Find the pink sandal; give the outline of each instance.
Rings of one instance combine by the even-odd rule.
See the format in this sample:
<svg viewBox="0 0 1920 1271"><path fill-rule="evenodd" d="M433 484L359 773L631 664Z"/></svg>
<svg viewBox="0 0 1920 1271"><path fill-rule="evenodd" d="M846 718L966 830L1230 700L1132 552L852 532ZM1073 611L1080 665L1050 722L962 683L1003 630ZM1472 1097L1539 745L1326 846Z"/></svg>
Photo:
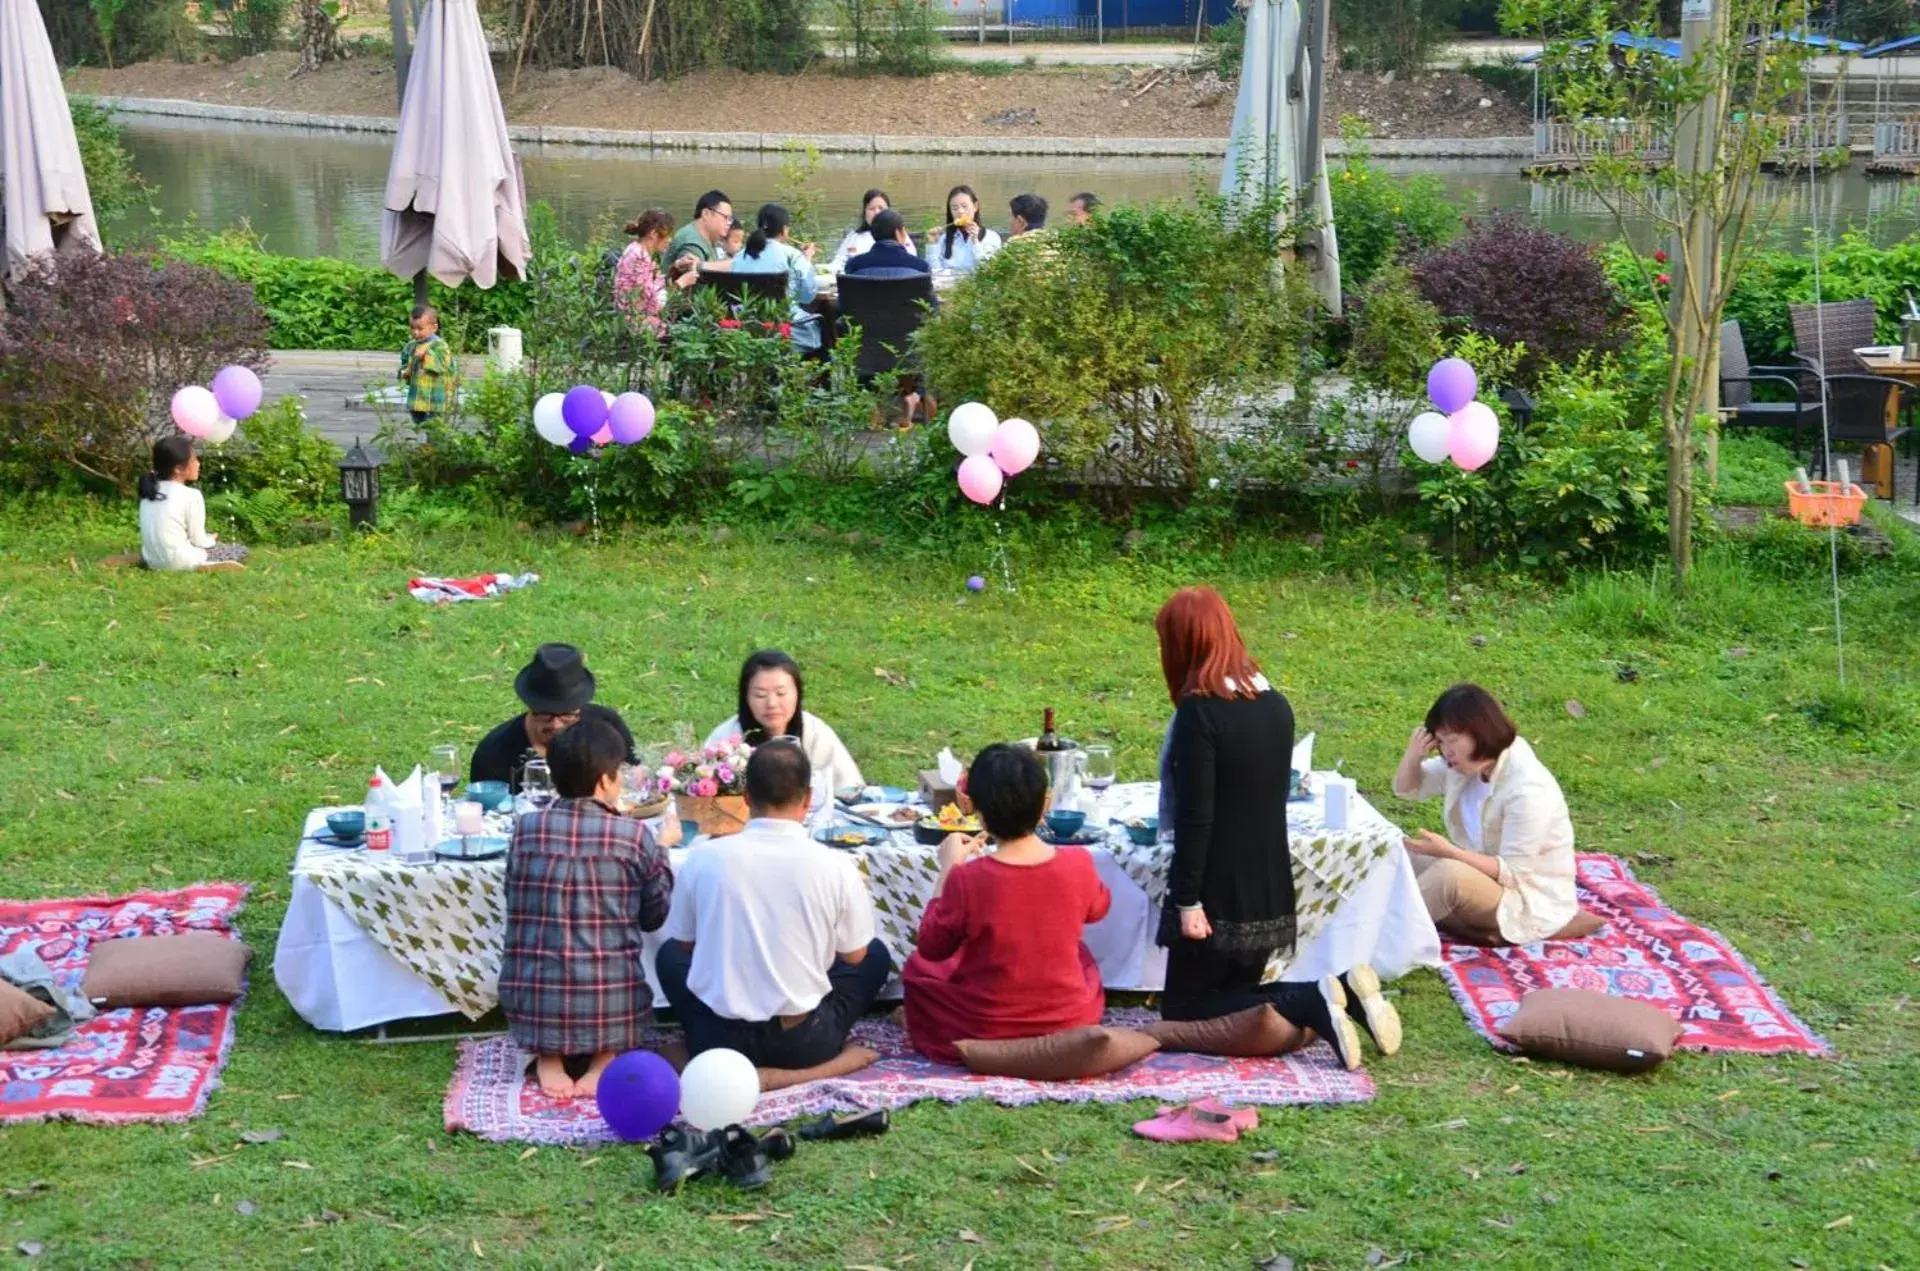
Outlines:
<svg viewBox="0 0 1920 1271"><path fill-rule="evenodd" d="M1136 1123L1132 1128L1136 1134L1151 1141L1166 1142L1237 1142L1240 1132L1232 1114L1201 1107L1196 1103L1162 1110L1155 1118Z"/></svg>
<svg viewBox="0 0 1920 1271"><path fill-rule="evenodd" d="M1245 1134L1259 1128L1259 1117L1256 1109L1250 1106L1233 1106L1224 1104L1214 1096L1208 1096L1185 1105L1162 1105L1156 1109L1156 1117L1163 1117L1184 1107L1190 1107L1207 1113L1227 1116L1237 1131Z"/></svg>

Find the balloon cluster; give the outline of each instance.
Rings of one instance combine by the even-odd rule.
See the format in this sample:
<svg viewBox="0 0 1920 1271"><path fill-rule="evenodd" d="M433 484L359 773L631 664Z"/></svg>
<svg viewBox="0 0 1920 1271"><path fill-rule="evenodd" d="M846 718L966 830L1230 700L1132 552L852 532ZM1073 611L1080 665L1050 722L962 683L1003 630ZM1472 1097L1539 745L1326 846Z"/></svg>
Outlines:
<svg viewBox="0 0 1920 1271"><path fill-rule="evenodd" d="M258 376L245 366L231 365L219 370L209 386L189 385L178 390L171 399L170 410L174 423L185 434L219 444L232 437L237 423L256 413L263 401L264 389Z"/></svg>
<svg viewBox="0 0 1920 1271"><path fill-rule="evenodd" d="M1430 411L1417 415L1409 425L1408 441L1415 454L1426 462L1437 464L1449 460L1464 471L1473 471L1485 465L1497 450L1500 432L1498 419L1490 407L1474 399L1479 387L1474 369L1464 360L1453 356L1435 363L1428 376L1428 394L1438 413Z"/></svg>
<svg viewBox="0 0 1920 1271"><path fill-rule="evenodd" d="M533 425L540 436L552 444L564 447L579 455L597 446L637 444L651 434L655 424L655 408L647 395L630 391L615 395L588 385L578 385L564 393L548 393L537 400L533 412Z"/></svg>
<svg viewBox="0 0 1920 1271"><path fill-rule="evenodd" d="M755 1108L760 1095L759 1074L751 1062L736 1050L719 1049L702 1052L677 1075L666 1060L654 1052L638 1050L619 1055L603 1072L596 1091L596 1103L604 1120L619 1138L631 1142L650 1139L680 1115L697 1130L715 1130L743 1121Z"/></svg>
<svg viewBox="0 0 1920 1271"><path fill-rule="evenodd" d="M1015 417L1001 421L989 407L977 402L968 402L956 407L948 419L949 440L964 457L958 469L958 485L964 495L977 504L989 504L1000 495L1006 479L1024 471L1036 461L1041 447L1038 432L1030 422Z"/></svg>

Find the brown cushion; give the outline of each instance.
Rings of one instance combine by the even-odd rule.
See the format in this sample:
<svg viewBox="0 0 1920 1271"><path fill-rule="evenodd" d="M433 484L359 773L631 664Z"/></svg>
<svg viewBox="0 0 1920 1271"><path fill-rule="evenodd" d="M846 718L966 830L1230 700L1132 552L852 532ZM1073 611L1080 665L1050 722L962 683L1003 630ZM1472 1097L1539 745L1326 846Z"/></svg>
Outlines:
<svg viewBox="0 0 1920 1271"><path fill-rule="evenodd" d="M0 979L0 1047L6 1046L26 1035L56 1014L52 1006L8 982Z"/></svg>
<svg viewBox="0 0 1920 1271"><path fill-rule="evenodd" d="M1146 1026L1141 1030L1159 1041L1161 1049L1233 1057L1258 1057L1278 1054L1285 1047L1298 1041L1301 1034L1269 1005L1260 1005L1235 1013L1206 1020L1184 1021L1160 1020Z"/></svg>
<svg viewBox="0 0 1920 1271"><path fill-rule="evenodd" d="M1500 1033L1527 1053L1587 1067L1630 1073L1647 1071L1670 1058L1683 1026L1665 1011L1646 1003L1585 990L1547 989L1527 994L1517 1012L1498 1027Z"/></svg>
<svg viewBox="0 0 1920 1271"><path fill-rule="evenodd" d="M93 945L81 993L103 1010L125 1007L175 1007L230 1002L239 997L245 987L245 970L252 952L244 943L212 933L198 932L172 936L122 938Z"/></svg>
<svg viewBox="0 0 1920 1271"><path fill-rule="evenodd" d="M768 1093L812 1081L846 1076L870 1066L879 1059L878 1053L870 1048L850 1044L834 1057L818 1065L804 1069L758 1068L761 1092Z"/></svg>
<svg viewBox="0 0 1920 1271"><path fill-rule="evenodd" d="M1112 1029L1095 1025L1035 1038L1012 1040L964 1040L954 1043L968 1069L977 1074L1015 1077L1036 1080L1070 1080L1106 1074L1143 1059L1161 1047L1159 1041L1148 1033L1127 1029Z"/></svg>
<svg viewBox="0 0 1920 1271"><path fill-rule="evenodd" d="M1576 914L1573 918L1549 939L1556 940L1574 940L1583 939L1601 930L1606 924L1602 918L1582 908Z"/></svg>

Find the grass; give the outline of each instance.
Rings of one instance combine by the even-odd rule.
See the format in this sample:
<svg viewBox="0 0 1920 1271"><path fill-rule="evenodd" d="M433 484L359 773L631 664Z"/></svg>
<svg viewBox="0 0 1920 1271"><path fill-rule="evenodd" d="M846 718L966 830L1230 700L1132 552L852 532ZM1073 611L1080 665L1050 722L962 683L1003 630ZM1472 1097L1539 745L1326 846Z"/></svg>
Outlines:
<svg viewBox="0 0 1920 1271"><path fill-rule="evenodd" d="M1189 566L1091 555L1053 567L1016 553L1019 593L965 599L960 580L989 564L745 529L716 544L701 530L585 541L489 528L261 551L245 575L185 578L98 567L125 532L45 506L0 516L0 894L24 898L240 878L256 886L241 926L260 955L226 1086L189 1126L26 1126L0 1131L0 1245L42 1243L41 1265L632 1266L1247 1267L1282 1253L1299 1266L1362 1267L1369 1257L1517 1267L1901 1267L1919 1259L1914 975L1920 633L1914 548L1846 577L1849 688L1834 683L1831 605L1815 570L1774 554L1708 550L1691 595L1638 575L1595 576L1558 592L1275 569L1275 555L1247 550L1209 571L1319 746L1403 825L1436 824L1437 810L1394 803L1386 779L1405 737L1439 687L1472 676L1502 696L1566 787L1583 847L1620 853L1680 911L1727 934L1839 1053L1833 1061L1685 1056L1637 1080L1504 1059L1471 1033L1434 974L1420 971L1395 986L1409 1041L1399 1058L1372 1064L1380 1097L1358 1108L1273 1110L1242 1146L1167 1150L1129 1137L1138 1107L910 1108L885 1139L807 1148L758 1196L707 1186L661 1200L637 1150L527 1152L443 1133L439 1110L453 1055L447 1043L378 1047L316 1033L292 1014L269 973L296 829L310 805L352 797L372 764L409 765L439 739L470 743L512 708L511 675L539 639L575 640L643 740L724 715L743 652L780 644L807 666L811 706L833 722L875 778L903 782L938 749L1028 734L1047 704L1078 737L1113 741L1126 779L1149 777L1168 706L1158 682L1150 614ZM405 597L409 573L535 568L544 581L499 603L431 610ZM285 1138L239 1149L240 1132L270 1127Z"/></svg>

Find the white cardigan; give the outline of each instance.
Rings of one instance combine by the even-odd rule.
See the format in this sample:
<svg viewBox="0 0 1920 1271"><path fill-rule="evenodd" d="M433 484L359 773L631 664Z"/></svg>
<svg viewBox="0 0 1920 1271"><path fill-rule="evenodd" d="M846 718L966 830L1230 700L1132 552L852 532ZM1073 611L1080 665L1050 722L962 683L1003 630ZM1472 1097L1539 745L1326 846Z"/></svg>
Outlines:
<svg viewBox="0 0 1920 1271"><path fill-rule="evenodd" d="M864 779L857 764L835 731L812 712L806 710L802 715L802 747L816 777L825 772L829 778L828 791L836 792L847 787L865 785ZM730 715L716 726L707 737L705 744L712 745L724 743L741 733L738 717Z"/></svg>
<svg viewBox="0 0 1920 1271"><path fill-rule="evenodd" d="M202 494L191 486L175 481L158 482L159 500L140 500L139 517L143 561L152 570L193 570L204 564L216 540L205 529L205 503Z"/></svg>
<svg viewBox="0 0 1920 1271"><path fill-rule="evenodd" d="M1469 782L1480 780L1451 769L1441 757L1428 757L1422 764L1418 798L1444 797L1444 816L1451 840L1458 846L1496 857L1503 894L1496 916L1502 936L1517 945L1548 938L1577 914L1574 838L1568 809L1559 785L1525 740L1518 737L1494 765L1481 815L1480 844L1472 844L1458 806Z"/></svg>

